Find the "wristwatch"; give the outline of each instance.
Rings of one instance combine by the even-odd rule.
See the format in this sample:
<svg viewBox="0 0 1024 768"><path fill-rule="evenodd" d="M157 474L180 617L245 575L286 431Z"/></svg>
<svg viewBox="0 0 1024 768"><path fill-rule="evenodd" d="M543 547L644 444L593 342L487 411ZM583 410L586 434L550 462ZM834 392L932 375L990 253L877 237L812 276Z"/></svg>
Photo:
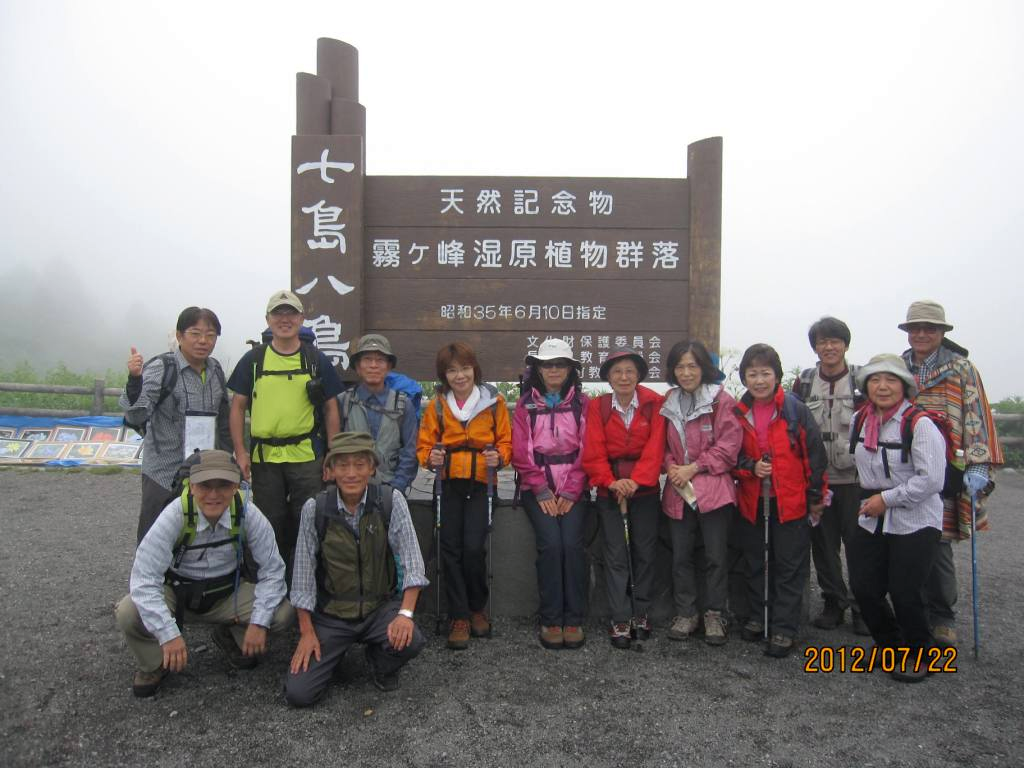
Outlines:
<svg viewBox="0 0 1024 768"><path fill-rule="evenodd" d="M412 610L403 608L398 611L398 615L404 616L412 621L414 617L414 613Z"/></svg>

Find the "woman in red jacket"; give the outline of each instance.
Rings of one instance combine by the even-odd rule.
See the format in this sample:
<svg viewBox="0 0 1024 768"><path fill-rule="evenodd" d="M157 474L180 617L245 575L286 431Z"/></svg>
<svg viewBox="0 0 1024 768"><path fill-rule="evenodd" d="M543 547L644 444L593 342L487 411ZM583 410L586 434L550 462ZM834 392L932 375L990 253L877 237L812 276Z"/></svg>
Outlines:
<svg viewBox="0 0 1024 768"><path fill-rule="evenodd" d="M650 636L651 628L647 615L652 593L659 513L659 478L664 448L665 423L660 411L662 396L638 383L646 377L648 366L640 354L628 349L619 349L610 354L600 369L600 377L611 385L613 392L590 400L584 446L583 468L598 491L598 507L604 535L604 556L607 592L611 614L610 641L616 648L629 648L633 635L642 640ZM626 500L635 582L633 612L627 591L629 579L624 522L619 505L620 500Z"/></svg>
<svg viewBox="0 0 1024 768"><path fill-rule="evenodd" d="M809 514L816 524L821 515L826 489L827 458L816 422L804 404L781 388L782 368L778 353L767 344L755 344L746 350L740 362L740 375L747 389L734 410L743 430L743 441L735 474L738 481L738 504L746 524L742 537L750 576L748 592L751 614L740 632L744 640L756 641L767 631L764 622L767 614L769 642L764 653L781 659L792 651L799 622L804 584L808 577L810 536ZM767 606L764 599L766 558L770 589Z"/></svg>

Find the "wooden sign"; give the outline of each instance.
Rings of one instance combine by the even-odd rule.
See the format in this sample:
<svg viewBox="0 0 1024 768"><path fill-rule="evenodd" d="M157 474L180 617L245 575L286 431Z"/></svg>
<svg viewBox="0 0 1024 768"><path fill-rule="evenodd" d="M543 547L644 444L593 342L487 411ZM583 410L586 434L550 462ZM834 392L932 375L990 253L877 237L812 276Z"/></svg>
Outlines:
<svg viewBox="0 0 1024 768"><path fill-rule="evenodd" d="M441 346L457 337L475 346L487 380L516 380L523 367L523 357L550 336L567 340L582 363L584 380L596 380L601 362L616 347L631 346L647 358L651 380L663 379L662 354L677 340L693 337L716 351L719 343L721 182L721 138L711 138L688 146L689 178L415 177L364 176L365 110L358 104L356 49L338 41L318 40L318 75L298 75L298 126L292 149L292 285L307 305L306 323L313 328L319 346L344 368L353 342L364 332L381 332L390 338L402 372L419 379L434 379L434 355Z"/></svg>

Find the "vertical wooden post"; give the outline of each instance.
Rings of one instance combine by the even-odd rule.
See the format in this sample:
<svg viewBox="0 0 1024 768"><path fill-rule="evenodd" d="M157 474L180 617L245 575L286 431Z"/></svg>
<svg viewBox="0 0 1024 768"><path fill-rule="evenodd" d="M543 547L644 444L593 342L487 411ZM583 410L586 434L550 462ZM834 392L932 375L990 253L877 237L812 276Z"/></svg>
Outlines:
<svg viewBox="0 0 1024 768"><path fill-rule="evenodd" d="M101 379L94 379L93 400L90 415L96 416L102 415L104 411L104 398L105 380Z"/></svg>
<svg viewBox="0 0 1024 768"><path fill-rule="evenodd" d="M720 343L721 283L721 229L722 161L723 143L721 137L712 137L688 145L687 175L690 189L690 232L689 337L703 342L711 352L719 353Z"/></svg>

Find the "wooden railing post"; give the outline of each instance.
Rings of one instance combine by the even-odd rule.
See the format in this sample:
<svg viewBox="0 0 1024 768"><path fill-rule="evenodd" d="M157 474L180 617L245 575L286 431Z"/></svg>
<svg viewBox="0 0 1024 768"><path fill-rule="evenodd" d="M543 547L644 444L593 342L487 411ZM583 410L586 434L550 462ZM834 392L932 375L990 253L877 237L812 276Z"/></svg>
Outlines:
<svg viewBox="0 0 1024 768"><path fill-rule="evenodd" d="M105 380L101 379L95 379L93 390L93 401L90 414L94 416L102 415L104 411L104 398Z"/></svg>

